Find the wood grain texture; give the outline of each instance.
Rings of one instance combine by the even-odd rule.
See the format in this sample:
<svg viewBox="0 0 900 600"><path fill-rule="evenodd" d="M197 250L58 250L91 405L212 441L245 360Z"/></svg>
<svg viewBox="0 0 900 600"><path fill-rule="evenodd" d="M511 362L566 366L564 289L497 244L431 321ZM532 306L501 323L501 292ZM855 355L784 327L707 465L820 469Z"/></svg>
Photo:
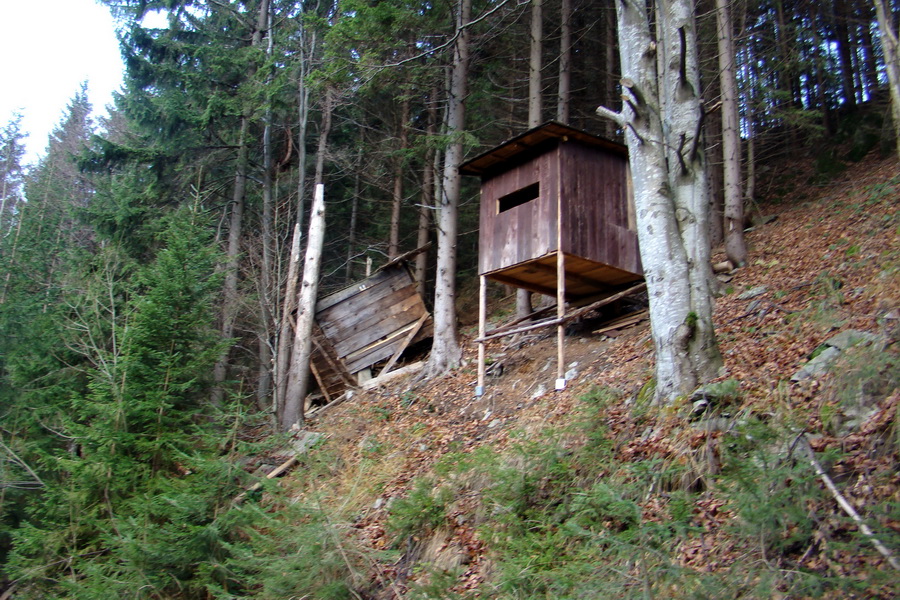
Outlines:
<svg viewBox="0 0 900 600"><path fill-rule="evenodd" d="M558 285L555 277L557 249L566 254L564 284L567 298L584 297L643 277L630 200L626 156L619 148L602 144L584 136L567 136L548 125L547 131L536 130L501 147L496 162L488 158L489 152L480 159L482 180L479 243L479 275L537 292L554 295ZM536 183L540 185L538 198L500 212L499 199ZM531 146L527 143L531 137L541 142ZM560 234L557 239L557 218Z"/></svg>
<svg viewBox="0 0 900 600"><path fill-rule="evenodd" d="M362 281L321 299L317 303L316 320L336 357L349 372L354 373L391 357L403 346L429 338L433 335L433 323L409 271L403 263L388 266ZM417 333L409 333L421 321Z"/></svg>

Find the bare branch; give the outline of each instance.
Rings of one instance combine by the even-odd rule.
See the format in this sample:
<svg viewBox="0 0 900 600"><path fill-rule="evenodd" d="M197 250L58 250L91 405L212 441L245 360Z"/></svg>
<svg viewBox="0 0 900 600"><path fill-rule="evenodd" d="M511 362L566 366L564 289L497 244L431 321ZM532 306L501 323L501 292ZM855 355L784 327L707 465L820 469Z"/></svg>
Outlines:
<svg viewBox="0 0 900 600"><path fill-rule="evenodd" d="M801 433L798 438L800 445L817 474L840 506L852 519L877 550L888 562L894 569L900 571L900 562L882 542L875 537L874 533L855 509L840 492L817 459L805 433Z"/></svg>
<svg viewBox="0 0 900 600"><path fill-rule="evenodd" d="M422 52L416 55L399 61L395 63L390 63L382 66L381 68L397 67L407 63L412 62L439 52L453 45L463 31L484 20L508 4L512 0L502 0L498 5L474 19L458 27L452 36L445 42L431 49Z"/></svg>
<svg viewBox="0 0 900 600"><path fill-rule="evenodd" d="M607 118L611 120L621 127L625 127L626 123L624 116L621 113L613 111L603 106L599 106L596 110L596 114L601 117Z"/></svg>

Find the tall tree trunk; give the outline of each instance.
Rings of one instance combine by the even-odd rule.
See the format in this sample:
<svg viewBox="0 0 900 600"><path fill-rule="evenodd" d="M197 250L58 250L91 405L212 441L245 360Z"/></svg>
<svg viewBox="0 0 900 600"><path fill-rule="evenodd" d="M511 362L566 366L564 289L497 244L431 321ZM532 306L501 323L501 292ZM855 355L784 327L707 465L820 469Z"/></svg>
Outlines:
<svg viewBox="0 0 900 600"><path fill-rule="evenodd" d="M239 303L238 293L240 244L244 207L248 160L248 149L246 140L249 124L249 117L245 115L241 119L241 123L231 205L226 256L226 273L223 288L223 297L220 332L223 339L229 339L233 337ZM214 406L220 406L224 398L224 390L223 385L227 377L230 352L226 352L215 364L213 370L214 386L211 393L211 401Z"/></svg>
<svg viewBox="0 0 900 600"><path fill-rule="evenodd" d="M309 109L310 87L307 82L307 78L310 72L310 64L316 49L316 34L314 30L307 38L305 27L301 26L300 31L300 45L301 49L297 77L297 100L298 122L297 145L298 161L297 204L297 220L302 232L305 213L306 183L306 166L307 154L306 150L307 132L309 120ZM308 50L304 45L308 40Z"/></svg>
<svg viewBox="0 0 900 600"><path fill-rule="evenodd" d="M280 424L285 423L285 410L291 399L288 387L294 372L295 358L292 350L297 344L296 339L297 335L291 324L291 316L296 308L299 295L297 291L297 279L299 267L303 215L302 208L304 204L302 198L298 198L298 208L292 243L291 257L284 301L276 361L276 409L277 419ZM314 184L321 185L324 172L324 158L327 146L327 139L330 132L333 104L333 90L329 87L325 92L321 129L318 142Z"/></svg>
<svg viewBox="0 0 900 600"><path fill-rule="evenodd" d="M542 119L542 84L541 80L542 62L543 20L543 0L531 0L530 48L529 61L529 81L528 124L529 128L539 125Z"/></svg>
<svg viewBox="0 0 900 600"><path fill-rule="evenodd" d="M434 311L434 339L427 369L429 376L440 375L459 365L462 356L458 335L455 307L456 287L455 283L457 259L456 248L458 228L458 211L460 195L460 176L458 168L463 158L462 134L465 127L465 102L467 91L469 52L469 32L467 26L471 17L471 0L458 0L456 22L458 35L454 44L453 57L447 103L446 133L451 141L445 153L437 228L438 243Z"/></svg>
<svg viewBox="0 0 900 600"><path fill-rule="evenodd" d="M223 287L223 303L221 321L221 334L224 339L229 339L233 336L239 303L238 293L240 245L249 159L249 150L247 141L250 118L250 108L245 107L241 118L231 208L226 259L226 275ZM223 384L227 377L227 371L230 353L226 352L214 366L213 371L214 385L211 394L211 400L214 405L220 405L224 397ZM269 0L261 0L256 23L251 40L251 46L259 46L267 24ZM250 76L256 71L255 65Z"/></svg>
<svg viewBox="0 0 900 600"><path fill-rule="evenodd" d="M317 183L311 212L309 233L303 272L303 278L297 304L298 312L285 405L280 423L281 430L286 431L295 426L302 426L304 422L305 398L309 381L312 344L312 331L314 323L316 300L325 230L325 218L324 186Z"/></svg>
<svg viewBox="0 0 900 600"><path fill-rule="evenodd" d="M349 227L347 255L345 269L345 281L349 284L353 279L353 259L356 241L359 201L362 187L362 142L357 153L354 181L353 195L351 203L351 211Z"/></svg>
<svg viewBox="0 0 900 600"><path fill-rule="evenodd" d="M557 120L567 124L570 118L571 80L572 40L572 0L561 0L560 14L561 26L557 107L556 116Z"/></svg>
<svg viewBox="0 0 900 600"><path fill-rule="evenodd" d="M618 96L617 79L614 75L616 71L616 62L622 63L617 56L617 19L615 5L618 0L610 0L604 10L605 20L603 34L605 42L604 47L604 60L607 76L603 79L607 89L605 96L611 107L619 106ZM614 121L609 120L606 127L606 135L611 139L615 139L616 133L616 125Z"/></svg>
<svg viewBox="0 0 900 600"><path fill-rule="evenodd" d="M889 0L873 0L879 25L879 30L884 56L890 91L893 119L898 157L900 157L900 43L898 43L898 33L894 26Z"/></svg>
<svg viewBox="0 0 900 600"><path fill-rule="evenodd" d="M747 252L743 232L744 215L741 188L741 147L739 127L738 103L733 36L733 25L729 4L731 0L716 0L716 15L720 77L720 83L722 91L722 135L724 186L725 248L728 259L736 266L744 266L747 259Z"/></svg>
<svg viewBox="0 0 900 600"><path fill-rule="evenodd" d="M861 48L863 52L864 76L865 81L864 94L870 98L878 87L877 70L877 63L874 48L872 32L870 26L874 16L871 5L865 0L857 0L856 6L862 17L859 27L861 39Z"/></svg>
<svg viewBox="0 0 900 600"><path fill-rule="evenodd" d="M288 269L285 296L283 300L278 342L278 346L275 363L275 403L276 421L282 423L289 376L290 350L293 345L293 341L291 321L293 312L296 306L296 285L299 273L302 234L300 230L299 218L294 227Z"/></svg>
<svg viewBox="0 0 900 600"><path fill-rule="evenodd" d="M419 218L417 234L417 248L421 248L428 243L431 223L431 213L434 209L435 189L435 176L440 164L439 154L431 143L437 131L438 110L437 112L438 90L436 85L432 90L427 110L428 118L426 129L427 150L425 156L422 189L422 201L419 210ZM415 279L418 292L424 298L426 291L426 277L428 253L424 251L416 255L415 266Z"/></svg>
<svg viewBox="0 0 900 600"><path fill-rule="evenodd" d="M258 347L258 373L256 395L257 406L262 410L269 408L269 399L272 381L272 341L274 337L276 325L273 314L274 294L273 270L275 241L274 226L274 201L273 197L274 183L272 144L271 138L273 114L271 104L267 104L265 112L263 139L263 163L262 178L263 188L261 221L262 225L262 260L260 278L260 293ZM268 9L268 0L262 0L257 25L257 31L267 30L267 56L271 56L275 41L271 33L271 15ZM270 74L266 81L270 83L272 78Z"/></svg>
<svg viewBox="0 0 900 600"><path fill-rule="evenodd" d="M657 39L651 33L651 17L644 2L617 2L623 85L628 99L621 114L601 107L597 112L612 118L625 128L634 186L637 227L650 304L651 329L656 355L656 398L668 402L693 391L697 385L716 376L721 363L713 328L706 167L701 136L702 113L693 2L686 0L654 1Z"/></svg>
<svg viewBox="0 0 900 600"><path fill-rule="evenodd" d="M408 127L410 107L410 102L407 96L402 102L399 129L399 150L395 166L392 196L392 206L389 235L388 256L390 260L399 256L400 218L403 196L403 181L405 162L405 153L408 143Z"/></svg>
<svg viewBox="0 0 900 600"><path fill-rule="evenodd" d="M542 72L543 14L542 4L543 0L531 0L530 48L529 61L528 123L528 128L534 128L541 124L542 118ZM533 312L531 292L522 288L518 288L516 296L516 317L521 320Z"/></svg>
<svg viewBox="0 0 900 600"><path fill-rule="evenodd" d="M843 96L847 106L852 107L856 106L856 91L854 83L854 70L852 57L853 47L850 39L848 23L849 11L845 0L834 0L835 28L837 38Z"/></svg>

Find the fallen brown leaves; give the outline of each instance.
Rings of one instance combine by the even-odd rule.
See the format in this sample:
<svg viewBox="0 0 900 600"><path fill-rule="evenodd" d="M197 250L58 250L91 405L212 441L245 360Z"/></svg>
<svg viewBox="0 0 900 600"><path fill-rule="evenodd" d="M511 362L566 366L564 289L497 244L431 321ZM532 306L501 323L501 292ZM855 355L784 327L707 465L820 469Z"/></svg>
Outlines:
<svg viewBox="0 0 900 600"><path fill-rule="evenodd" d="M858 432L839 438L828 434L821 421L821 408L826 401L821 381L790 382L790 378L825 340L839 331L851 328L878 333L883 314L897 307L900 289L896 257L898 237L896 198L874 202L864 191L900 174L896 160L871 160L846 179L808 193L816 199L796 204L765 205L764 212L778 214L778 219L747 234L752 263L734 272L717 303L715 321L728 377L741 382L741 404L732 410L767 417L787 406L801 416L817 453L839 446L845 457L831 467L835 477L847 482L846 494L859 509L900 500L900 488L896 476L896 415L900 392L893 392ZM652 373L652 348L645 322L611 340L588 334L568 341L568 361L577 362L579 375L568 390L535 394L542 381L551 390L555 349L551 334L532 334L520 348L508 340L490 341L487 355L503 357L503 376L489 379L486 397L474 398L474 344L465 345L465 365L448 376L413 387L395 387L362 393L313 424L314 429L330 433L347 471L362 468L369 447L378 447L383 460L396 463L377 491L360 506L354 532L360 544L378 551L397 543L384 528L390 502L409 493L409 483L418 476L434 476L434 465L450 452L468 452L485 445L500 453L510 444L512 429L530 432L566 422L579 396L595 385L621 390L625 401L631 402ZM623 402L608 408L604 416L620 460L628 462L655 458L689 463L704 452L709 464L697 467L698 474L715 469L721 432L697 430L685 425L684 414L635 418L633 408ZM704 534L678 548L677 559L682 566L712 573L746 559L747 549L736 544L725 525L735 519L735 512L708 489L695 501L692 525L703 528ZM467 557L455 590L473 590L490 577L490 546L480 538L466 511L474 510L475 500L453 505L447 542ZM875 561L825 546L842 536L846 523L817 531L817 546L801 549L795 559L803 568L843 575L861 572L860 560ZM415 576L409 555L394 564L379 564L377 578L398 582L384 597L403 589ZM644 504L644 519L666 519L666 501L655 495ZM825 522L838 510L826 504L810 507ZM766 291L752 300L740 299L741 292L766 285ZM900 523L884 516L878 526L900 531Z"/></svg>

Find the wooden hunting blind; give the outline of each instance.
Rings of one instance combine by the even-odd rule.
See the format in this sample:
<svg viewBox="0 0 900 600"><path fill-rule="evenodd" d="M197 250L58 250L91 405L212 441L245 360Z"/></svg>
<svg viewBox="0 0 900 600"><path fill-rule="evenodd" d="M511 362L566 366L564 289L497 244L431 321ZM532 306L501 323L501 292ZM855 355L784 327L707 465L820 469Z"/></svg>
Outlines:
<svg viewBox="0 0 900 600"><path fill-rule="evenodd" d="M627 173L627 148L622 145L555 122L551 122L528 131L465 163L460 173L482 177L479 248L479 273L497 281L551 296L557 295L557 253L565 255L565 295L567 300L591 297L643 278Z"/></svg>
<svg viewBox="0 0 900 600"><path fill-rule="evenodd" d="M483 353L485 308L484 278L490 279L557 298L557 317L542 324L558 325L559 349L558 389L564 385L562 341L566 302L588 302L614 294L643 277L639 253L628 168L627 150L625 146L556 122L550 122L526 132L468 161L460 167L460 173L481 177L479 253L479 271L482 281L479 343ZM483 375L479 374L479 393L483 392Z"/></svg>

